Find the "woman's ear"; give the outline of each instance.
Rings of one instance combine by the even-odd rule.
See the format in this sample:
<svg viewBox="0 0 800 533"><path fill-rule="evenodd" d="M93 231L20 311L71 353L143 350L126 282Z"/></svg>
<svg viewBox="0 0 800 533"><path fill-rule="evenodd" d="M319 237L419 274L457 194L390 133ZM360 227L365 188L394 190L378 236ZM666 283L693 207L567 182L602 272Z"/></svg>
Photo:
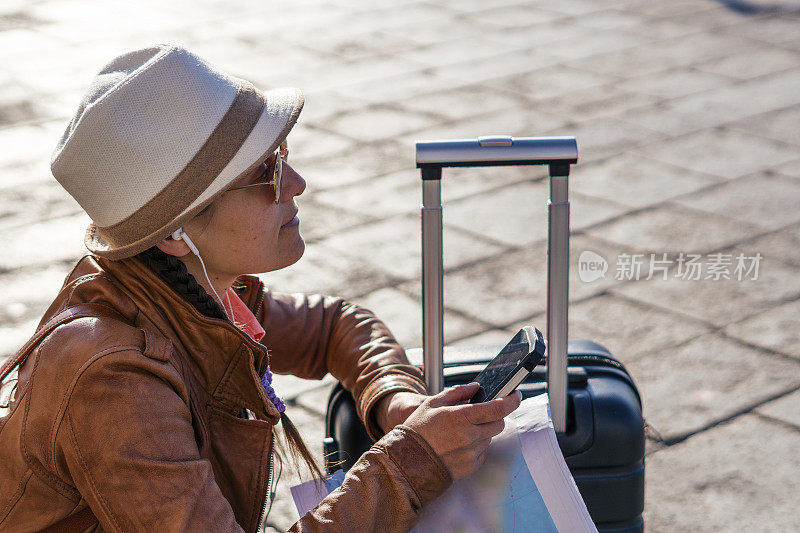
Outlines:
<svg viewBox="0 0 800 533"><path fill-rule="evenodd" d="M175 240L170 236L155 245L164 253L178 257L182 257L190 253L191 251L187 244L182 240Z"/></svg>

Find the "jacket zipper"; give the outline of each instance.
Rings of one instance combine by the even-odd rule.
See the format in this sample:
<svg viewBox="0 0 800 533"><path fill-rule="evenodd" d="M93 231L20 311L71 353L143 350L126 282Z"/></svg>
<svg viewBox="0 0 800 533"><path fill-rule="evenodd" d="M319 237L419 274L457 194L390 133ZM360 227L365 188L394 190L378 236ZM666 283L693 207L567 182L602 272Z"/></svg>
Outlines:
<svg viewBox="0 0 800 533"><path fill-rule="evenodd" d="M253 313L257 317L263 305L264 297L263 293L264 289L264 283L260 281L257 290L257 304Z"/></svg>
<svg viewBox="0 0 800 533"><path fill-rule="evenodd" d="M274 465L273 449L270 449L269 460L269 469L267 487L267 491L264 500L263 500L258 522L257 523L256 532L260 532L266 517L266 513L270 499L272 498L272 489Z"/></svg>

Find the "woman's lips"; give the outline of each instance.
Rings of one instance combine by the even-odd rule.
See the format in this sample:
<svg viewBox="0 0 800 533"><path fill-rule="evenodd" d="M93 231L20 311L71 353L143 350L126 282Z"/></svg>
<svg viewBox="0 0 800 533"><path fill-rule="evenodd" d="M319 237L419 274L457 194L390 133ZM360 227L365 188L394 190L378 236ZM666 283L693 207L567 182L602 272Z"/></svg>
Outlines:
<svg viewBox="0 0 800 533"><path fill-rule="evenodd" d="M281 229L286 228L297 226L299 224L299 220L297 216L294 216L290 221L285 224L281 226Z"/></svg>

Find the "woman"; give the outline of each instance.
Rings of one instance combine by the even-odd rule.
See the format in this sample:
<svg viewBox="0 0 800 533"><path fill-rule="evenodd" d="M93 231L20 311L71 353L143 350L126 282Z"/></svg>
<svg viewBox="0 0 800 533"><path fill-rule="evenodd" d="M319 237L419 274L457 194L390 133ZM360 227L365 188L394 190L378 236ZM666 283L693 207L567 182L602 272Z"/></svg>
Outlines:
<svg viewBox="0 0 800 533"><path fill-rule="evenodd" d="M302 107L302 94L292 88L261 92L248 83L221 72L184 48L163 44L115 57L97 76L55 150L51 165L55 177L93 218L84 242L91 253L78 262L40 323L37 335L10 363L19 364L18 381L0 424L0 529L13 531L98 529L128 531L256 531L264 521L273 476L273 426L282 423L289 451L301 457L317 475L319 471L271 386L271 371L320 380L329 371L353 393L358 409L376 443L349 471L343 485L293 526L294 531L408 531L420 509L457 479L475 471L491 438L503 429L503 417L519 406L519 395L481 405L455 405L474 394L473 386L458 387L428 398L419 371L410 364L389 330L368 311L337 298L272 293L250 274L283 268L299 260L304 250L294 197L303 193L305 182L288 164L286 138Z"/></svg>

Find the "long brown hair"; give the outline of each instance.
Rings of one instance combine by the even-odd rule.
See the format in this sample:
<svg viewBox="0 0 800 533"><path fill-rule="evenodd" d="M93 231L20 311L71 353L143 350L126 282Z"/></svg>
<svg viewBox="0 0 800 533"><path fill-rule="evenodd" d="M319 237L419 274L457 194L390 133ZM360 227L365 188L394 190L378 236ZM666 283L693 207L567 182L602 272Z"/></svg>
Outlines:
<svg viewBox="0 0 800 533"><path fill-rule="evenodd" d="M154 246L135 256L143 263L156 273L178 294L204 315L213 318L228 320L228 316L216 301L205 290L188 271L184 263L177 257L167 254ZM298 430L284 410L280 417L284 436L287 446L284 448L292 458L299 474L301 459L315 477L322 478L323 474L317 462L305 444Z"/></svg>

